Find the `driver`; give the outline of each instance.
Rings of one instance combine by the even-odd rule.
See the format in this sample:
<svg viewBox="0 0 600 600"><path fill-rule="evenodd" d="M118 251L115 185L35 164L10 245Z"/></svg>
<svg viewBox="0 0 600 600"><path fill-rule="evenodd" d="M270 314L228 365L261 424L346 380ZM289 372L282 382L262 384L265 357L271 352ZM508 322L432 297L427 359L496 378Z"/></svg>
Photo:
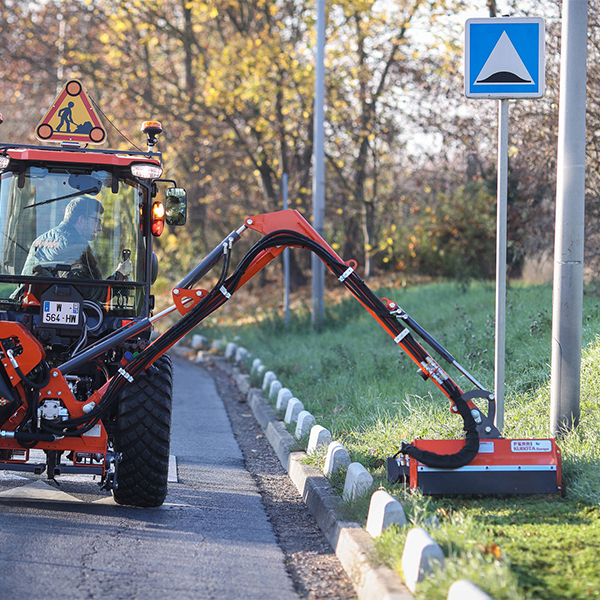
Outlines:
<svg viewBox="0 0 600 600"><path fill-rule="evenodd" d="M22 271L22 275L44 275L53 276L53 270L68 271L67 277L77 277L87 279L103 279L95 254L90 246L91 242L95 240L102 228L102 216L104 209L100 201L88 196L80 196L70 201L65 210L63 221L57 226L38 237L31 246ZM116 270L108 279L122 280L132 273L133 267L130 259L120 262Z"/></svg>

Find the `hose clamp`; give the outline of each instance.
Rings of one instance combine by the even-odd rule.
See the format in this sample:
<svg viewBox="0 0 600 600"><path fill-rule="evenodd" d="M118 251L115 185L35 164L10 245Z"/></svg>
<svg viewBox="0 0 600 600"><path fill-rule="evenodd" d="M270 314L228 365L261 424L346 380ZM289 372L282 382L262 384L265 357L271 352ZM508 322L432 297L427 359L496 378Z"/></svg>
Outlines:
<svg viewBox="0 0 600 600"><path fill-rule="evenodd" d="M345 279L347 279L354 271L355 270L351 267L348 267L344 273L338 278L340 280L339 281L343 283Z"/></svg>

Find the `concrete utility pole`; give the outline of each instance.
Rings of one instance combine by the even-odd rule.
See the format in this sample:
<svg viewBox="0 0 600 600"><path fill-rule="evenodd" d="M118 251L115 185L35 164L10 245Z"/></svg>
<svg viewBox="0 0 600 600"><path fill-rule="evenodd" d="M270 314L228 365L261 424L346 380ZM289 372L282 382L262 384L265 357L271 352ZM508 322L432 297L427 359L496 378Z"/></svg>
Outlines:
<svg viewBox="0 0 600 600"><path fill-rule="evenodd" d="M584 236L585 210L586 67L587 45L587 0L564 0L562 18L561 65L557 173L557 182L553 306L550 430L554 435L568 430L577 425L580 413L580 377L582 325Z"/></svg>
<svg viewBox="0 0 600 600"><path fill-rule="evenodd" d="M325 198L325 191L324 110L325 88L324 58L325 54L325 23L326 19L325 0L317 0L317 36L314 110L315 114L314 125L313 178L313 228L324 238ZM324 319L324 305L325 265L316 255L312 253L312 327L317 330L321 329Z"/></svg>

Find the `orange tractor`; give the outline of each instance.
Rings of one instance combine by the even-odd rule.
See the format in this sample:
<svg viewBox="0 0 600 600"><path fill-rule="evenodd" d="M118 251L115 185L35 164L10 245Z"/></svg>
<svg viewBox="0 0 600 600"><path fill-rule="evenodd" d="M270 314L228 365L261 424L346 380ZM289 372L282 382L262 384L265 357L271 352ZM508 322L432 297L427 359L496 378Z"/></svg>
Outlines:
<svg viewBox="0 0 600 600"><path fill-rule="evenodd" d="M161 155L153 150L161 128L159 122L146 122L142 128L148 138L148 151L115 151L86 147L103 143L106 135L81 83L70 80L36 129L41 141L59 142L60 146L0 143L0 470L30 472L54 479L65 473L95 474L121 505L157 506L163 503L167 490L172 392L172 366L165 352L236 293L241 286L288 247L304 248L316 254L414 361L422 378L431 380L450 401L450 409L464 420L466 440L420 440L404 445L388 463L388 480L403 481L428 493L553 493L561 491L560 453L553 440L504 440L493 424L494 398L438 343L395 302L377 297L356 274L352 261L345 263L298 212L290 210L250 217L218 245L172 290L173 305L155 315L152 288L159 265L152 247L153 237L160 235L165 225L185 225L187 209L186 191L171 180L162 179ZM416 338L424 342L472 383L476 389L465 394ZM234 269L230 269L233 246L247 229L262 235ZM155 340L150 335L154 322L178 310L180 319ZM221 270L217 284L208 291L195 285L220 262ZM475 406L475 398L488 402L488 415ZM160 182L170 183L161 202L158 198Z"/></svg>

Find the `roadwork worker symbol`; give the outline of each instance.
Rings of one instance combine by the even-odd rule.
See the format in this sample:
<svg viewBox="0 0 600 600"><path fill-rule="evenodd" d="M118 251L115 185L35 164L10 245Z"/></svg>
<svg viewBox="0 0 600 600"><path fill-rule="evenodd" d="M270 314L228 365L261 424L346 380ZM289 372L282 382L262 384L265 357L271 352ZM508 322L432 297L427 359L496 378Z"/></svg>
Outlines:
<svg viewBox="0 0 600 600"><path fill-rule="evenodd" d="M73 120L72 115L72 109L74 106L74 102L69 102L67 107L63 108L57 112L59 117L60 117L61 121L56 131L62 131L63 125L67 126L66 127L66 132L70 134L70 124L77 125Z"/></svg>
<svg viewBox="0 0 600 600"><path fill-rule="evenodd" d="M36 137L43 141L56 141L60 142L67 141L88 144L102 144L106 139L106 132L82 84L78 80L74 79L67 82L53 103L36 128Z"/></svg>

